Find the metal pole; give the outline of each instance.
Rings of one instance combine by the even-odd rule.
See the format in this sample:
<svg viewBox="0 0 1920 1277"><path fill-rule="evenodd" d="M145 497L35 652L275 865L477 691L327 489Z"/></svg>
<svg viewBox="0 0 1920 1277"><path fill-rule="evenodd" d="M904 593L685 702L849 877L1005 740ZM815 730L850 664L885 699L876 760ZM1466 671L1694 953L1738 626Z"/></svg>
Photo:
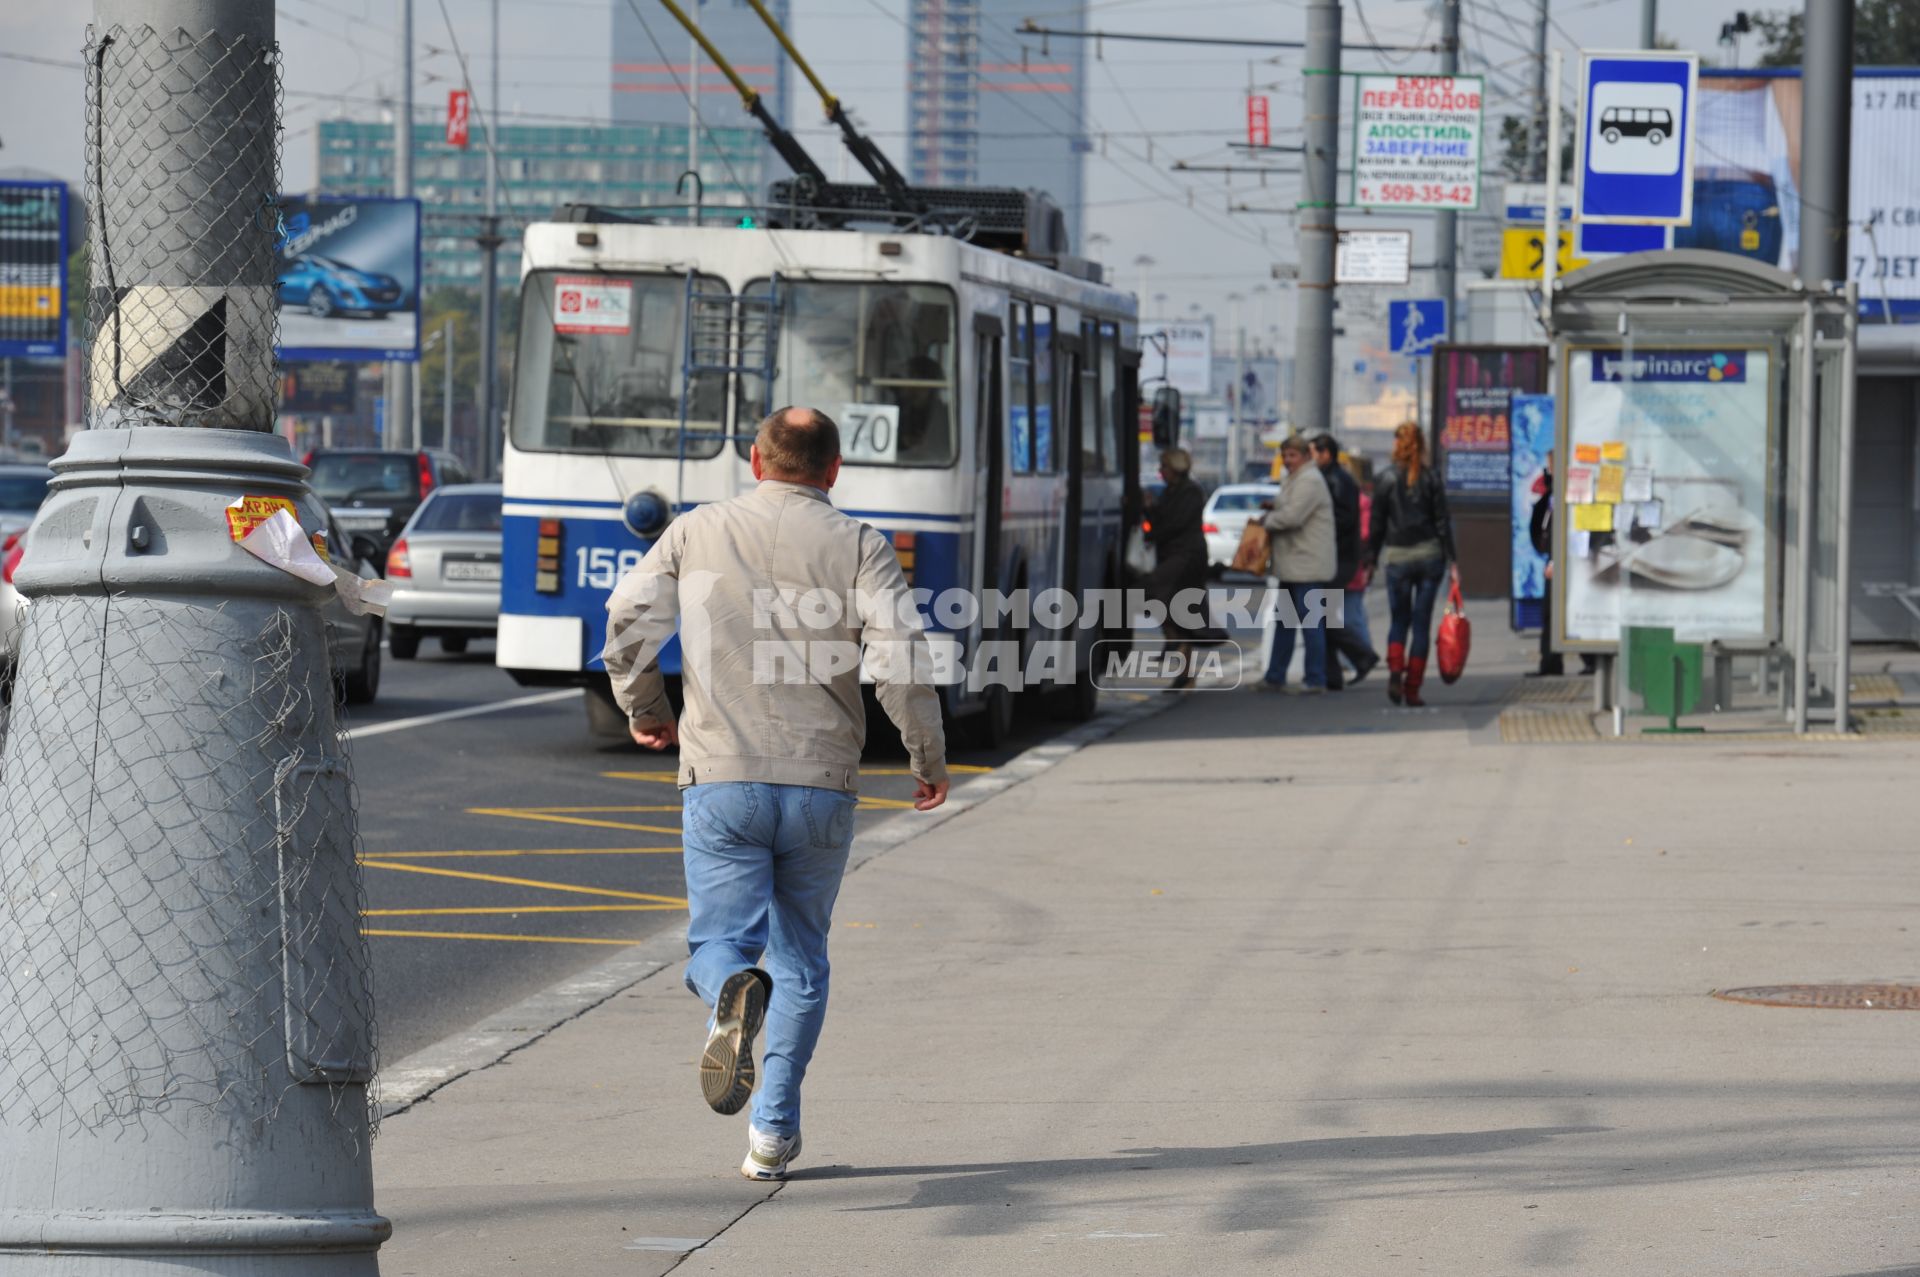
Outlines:
<svg viewBox="0 0 1920 1277"><path fill-rule="evenodd" d="M1460 331L1456 303L1456 271L1458 228L1456 211L1449 208L1438 211L1434 222L1436 291L1444 301L1449 322L1449 336ZM1460 0L1441 0L1441 74L1451 76L1458 72Z"/></svg>
<svg viewBox="0 0 1920 1277"><path fill-rule="evenodd" d="M1847 307L1844 332L1845 343L1840 371L1836 490L1835 711L1836 730L1850 731L1851 595L1851 535L1854 469L1858 319L1858 284L1849 280L1844 293Z"/></svg>
<svg viewBox="0 0 1920 1277"><path fill-rule="evenodd" d="M1657 0L1641 0L1640 29L1640 38L1639 47L1643 49L1652 49L1656 47L1657 39Z"/></svg>
<svg viewBox="0 0 1920 1277"><path fill-rule="evenodd" d="M452 449L452 430L454 391L454 351L455 329L454 319L450 314L445 321L443 332L443 399L442 432L440 439L440 448L446 452Z"/></svg>
<svg viewBox="0 0 1920 1277"><path fill-rule="evenodd" d="M480 455L478 468L486 478L498 475L498 459L501 455L496 404L498 334L497 295L498 252L502 242L497 214L499 89L499 0L491 0L491 73L490 96L485 115L487 149L486 164L485 218L482 232L477 241L482 251L478 420Z"/></svg>
<svg viewBox="0 0 1920 1277"><path fill-rule="evenodd" d="M1794 624L1791 638L1793 690L1790 704L1794 733L1805 734L1809 718L1811 630L1810 606L1814 571L1814 521L1817 421L1817 363L1814 300L1806 299L1799 334L1798 389L1797 453L1790 459L1799 465L1794 481L1797 504L1795 540L1797 557L1792 582Z"/></svg>
<svg viewBox="0 0 1920 1277"><path fill-rule="evenodd" d="M413 0L399 0L399 84L394 130L393 194L397 198L410 198L413 193L413 127L414 103L413 42ZM388 367L386 437L381 443L386 448L418 447L417 413L419 392L414 364L394 360Z"/></svg>
<svg viewBox="0 0 1920 1277"><path fill-rule="evenodd" d="M1227 484L1240 482L1240 465L1241 439L1246 419L1245 403L1246 387L1246 334L1242 309L1244 301L1236 299L1233 304L1236 335L1236 371L1227 452Z"/></svg>
<svg viewBox="0 0 1920 1277"><path fill-rule="evenodd" d="M687 135L687 170L698 175L700 164L700 123L699 100L702 52L697 41L690 37L689 94L689 115ZM699 0L694 0L694 8L697 16L699 7ZM700 214L696 211L692 218L697 224Z"/></svg>
<svg viewBox="0 0 1920 1277"><path fill-rule="evenodd" d="M1335 296L1334 264L1337 232L1338 135L1340 119L1341 7L1337 0L1312 0L1307 9L1307 45L1303 66L1305 108L1304 113L1303 198L1298 205L1299 280L1297 285L1295 427L1323 431L1332 428L1332 377L1334 361L1333 307Z"/></svg>
<svg viewBox="0 0 1920 1277"><path fill-rule="evenodd" d="M13 398L13 359L9 356L4 359L4 385L0 387L0 413L4 414L0 419L0 450L10 454L14 444L15 409Z"/></svg>
<svg viewBox="0 0 1920 1277"><path fill-rule="evenodd" d="M60 1277L176 1277L181 1273L372 1277L389 1225L373 1209L367 1086L373 1067L370 961L362 934L351 773L341 748L321 605L335 594L242 548L250 520L292 516L305 534L325 528L326 513L274 425L279 65L274 6L254 0L96 0L85 56L89 276L86 425L62 458L15 583L30 598L0 791L0 876L10 895L0 915L0 1109L0 1271Z"/></svg>
<svg viewBox="0 0 1920 1277"><path fill-rule="evenodd" d="M1547 136L1547 147L1545 187L1546 200L1542 273L1541 323L1550 337L1552 332L1552 298L1557 276L1558 239L1560 229L1559 206L1560 195L1561 139L1560 131L1556 126ZM1548 112L1557 121L1560 108L1560 88L1564 53L1556 48L1550 56L1551 83L1548 96Z"/></svg>
<svg viewBox="0 0 1920 1277"><path fill-rule="evenodd" d="M1820 290L1849 278L1846 260L1848 240L1852 82L1853 4L1820 0L1807 0L1804 11L1803 128L1799 272L1802 282L1809 290Z"/></svg>
<svg viewBox="0 0 1920 1277"><path fill-rule="evenodd" d="M1534 127L1532 140L1534 180L1541 183L1550 180L1547 172L1549 143L1549 130L1556 138L1559 132L1557 119L1550 119L1548 100L1548 31L1549 19L1548 0L1537 0L1538 10L1534 35Z"/></svg>

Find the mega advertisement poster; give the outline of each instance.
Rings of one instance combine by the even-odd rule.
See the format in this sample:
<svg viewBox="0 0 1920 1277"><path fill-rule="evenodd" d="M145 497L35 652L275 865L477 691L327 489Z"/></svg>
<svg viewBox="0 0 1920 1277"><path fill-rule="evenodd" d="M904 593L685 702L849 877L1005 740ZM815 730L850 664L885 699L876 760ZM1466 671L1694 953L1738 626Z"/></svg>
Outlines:
<svg viewBox="0 0 1920 1277"><path fill-rule="evenodd" d="M1638 346L1633 349L1570 347L1562 376L1567 411L1556 449L1555 572L1561 583L1555 638L1573 650L1607 649L1618 642L1622 625L1672 627L1681 641L1765 642L1774 632L1772 547L1778 542L1770 483L1773 457L1774 363L1768 349Z"/></svg>
<svg viewBox="0 0 1920 1277"><path fill-rule="evenodd" d="M1675 229L1674 246L1704 248L1738 254L1792 271L1796 268L1800 213L1802 86L1798 71L1720 72L1701 70L1696 121L1693 223ZM1854 73L1852 115L1849 265L1851 277L1859 284L1861 317L1868 322L1920 317L1920 164L1920 72L1861 68Z"/></svg>
<svg viewBox="0 0 1920 1277"><path fill-rule="evenodd" d="M1433 411L1440 471L1450 498L1466 504L1504 504L1509 490L1511 400L1515 394L1536 394L1546 391L1547 353L1546 348L1443 345L1434 347Z"/></svg>
<svg viewBox="0 0 1920 1277"><path fill-rule="evenodd" d="M60 357L67 351L66 278L69 241L67 188L62 182L0 181L0 357Z"/></svg>
<svg viewBox="0 0 1920 1277"><path fill-rule="evenodd" d="M278 353L283 362L355 360L415 362L418 357L420 203L410 199L367 198L319 199L283 197L285 231L279 246L278 293L281 347Z"/></svg>
<svg viewBox="0 0 1920 1277"><path fill-rule="evenodd" d="M1533 526L1541 504L1552 500L1553 455L1555 431L1555 396L1548 394L1515 394L1511 400L1510 430L1511 624L1515 630L1534 629L1546 623L1547 557L1534 544Z"/></svg>

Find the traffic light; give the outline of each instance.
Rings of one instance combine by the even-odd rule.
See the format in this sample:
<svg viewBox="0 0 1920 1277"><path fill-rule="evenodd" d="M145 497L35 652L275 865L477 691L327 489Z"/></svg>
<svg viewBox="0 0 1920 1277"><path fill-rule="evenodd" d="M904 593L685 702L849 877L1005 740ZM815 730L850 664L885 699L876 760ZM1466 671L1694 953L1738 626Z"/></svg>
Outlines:
<svg viewBox="0 0 1920 1277"><path fill-rule="evenodd" d="M1152 412L1152 437L1155 448L1165 449L1177 446L1180 432L1182 409L1180 392L1173 387L1161 386L1155 393Z"/></svg>

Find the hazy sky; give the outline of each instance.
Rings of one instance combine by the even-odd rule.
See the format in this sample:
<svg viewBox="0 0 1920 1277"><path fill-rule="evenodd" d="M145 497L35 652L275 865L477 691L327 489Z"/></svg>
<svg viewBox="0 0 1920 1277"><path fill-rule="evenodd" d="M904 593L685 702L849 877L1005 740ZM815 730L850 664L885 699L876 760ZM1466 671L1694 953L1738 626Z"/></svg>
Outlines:
<svg viewBox="0 0 1920 1277"><path fill-rule="evenodd" d="M1109 237L1092 248L1129 288L1138 285L1137 257L1156 258L1143 308L1180 317L1195 303L1228 322L1227 294L1267 282L1271 263L1293 258L1291 215L1227 214L1229 202L1287 208L1297 196L1285 177L1261 191L1258 178L1174 174L1171 164L1235 162L1227 143L1244 139L1245 97L1250 80L1270 95L1275 144L1296 140L1300 108L1299 52L1251 61L1258 51L1108 42L1090 66L1087 128L1098 144L1088 160L1088 232ZM281 0L279 32L286 66L286 185L301 190L313 180L314 121L339 112L371 117L395 82L398 0ZM82 80L79 71L20 59L45 58L77 66L90 6L82 0L0 0L0 170L23 165L77 180L81 168ZM597 121L608 118L610 7L630 0L501 0L504 109ZM793 36L828 81L904 168L906 0L793 0ZM1088 0L1085 24L1101 29L1295 40L1304 38L1304 4L1297 0ZM1463 0L1463 70L1489 73L1488 133L1496 137L1499 113L1524 113L1532 82L1535 0ZM446 16L484 85L488 0L415 0L418 100L437 111L458 75ZM1552 0L1550 42L1560 49L1624 47L1637 39L1640 0ZM1437 6L1422 0L1350 0L1344 5L1347 42L1426 44L1437 36ZM1661 29L1685 46L1727 60L1716 42L1721 22L1753 0L1661 0ZM1249 325L1290 327L1292 293L1271 289L1246 309ZM1346 69L1428 70L1437 66L1431 54L1396 55L1398 63L1350 52ZM1033 0L1032 16L1044 24L1075 25L1065 0ZM1375 218L1368 225L1413 225L1417 260L1430 260L1425 218ZM988 57L1017 59L1022 40L1004 32L987 36ZM833 137L823 129L803 134L831 173L836 166ZM1037 128L1065 125L1058 98L1033 104ZM813 130L820 116L809 96L791 104L792 118ZM640 5L665 39L672 20L654 0L631 0Z"/></svg>

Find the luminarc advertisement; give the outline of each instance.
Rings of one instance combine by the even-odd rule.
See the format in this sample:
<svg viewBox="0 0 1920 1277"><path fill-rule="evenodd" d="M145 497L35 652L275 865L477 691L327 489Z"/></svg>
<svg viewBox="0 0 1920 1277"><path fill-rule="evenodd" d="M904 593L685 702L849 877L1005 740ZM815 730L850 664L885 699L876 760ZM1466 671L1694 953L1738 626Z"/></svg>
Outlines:
<svg viewBox="0 0 1920 1277"><path fill-rule="evenodd" d="M1560 580L1555 637L1571 650L1610 650L1625 625L1671 627L1680 641L1760 644L1777 632L1773 560L1778 538L1770 478L1774 468L1775 360L1766 347L1570 347L1561 376L1564 408L1555 455L1554 563Z"/></svg>

